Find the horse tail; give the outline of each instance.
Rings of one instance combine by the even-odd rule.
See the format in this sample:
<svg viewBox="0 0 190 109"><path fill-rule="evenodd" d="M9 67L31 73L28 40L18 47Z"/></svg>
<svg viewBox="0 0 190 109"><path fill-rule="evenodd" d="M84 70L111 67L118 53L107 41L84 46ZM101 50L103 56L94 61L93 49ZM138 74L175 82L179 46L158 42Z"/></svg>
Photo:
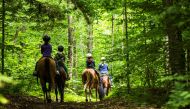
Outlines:
<svg viewBox="0 0 190 109"><path fill-rule="evenodd" d="M83 72L82 75L82 83L85 84L87 80L87 78L85 72Z"/></svg>
<svg viewBox="0 0 190 109"><path fill-rule="evenodd" d="M86 70L85 72L84 70L82 77L82 81L84 85L84 89L88 88L86 87L91 87L92 82L93 78L93 76L90 72Z"/></svg>
<svg viewBox="0 0 190 109"><path fill-rule="evenodd" d="M52 83L52 81L50 71L50 62L49 58L45 58L45 71L48 75L48 79L51 80L48 82Z"/></svg>

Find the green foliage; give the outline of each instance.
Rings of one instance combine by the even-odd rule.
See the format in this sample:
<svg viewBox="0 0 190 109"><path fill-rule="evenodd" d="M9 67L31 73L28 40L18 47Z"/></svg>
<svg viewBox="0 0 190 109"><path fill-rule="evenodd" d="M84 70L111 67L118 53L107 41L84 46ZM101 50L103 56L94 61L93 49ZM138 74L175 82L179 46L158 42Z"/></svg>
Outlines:
<svg viewBox="0 0 190 109"><path fill-rule="evenodd" d="M189 76L178 76L176 75L172 80L176 79L178 81L176 82L175 83L174 88L173 88L169 97L169 100L166 105L167 105L168 108L176 109L183 108L188 108L188 107L190 104L189 100L190 100L189 84L187 83L186 82L187 78L189 78Z"/></svg>
<svg viewBox="0 0 190 109"><path fill-rule="evenodd" d="M36 61L41 57L40 50L40 46L43 42L42 37L45 33L51 36L51 43L53 47L53 52L52 56L54 56L57 51L57 46L62 44L65 48L65 53L67 56L68 50L68 27L67 14L72 15L72 26L73 37L76 41L76 53L77 57L76 61L77 65L74 69L72 80L67 81L66 93L65 97L66 101L83 101L83 87L81 81L81 74L85 68L85 64L88 40L87 23L93 23L93 57L96 63L96 70L102 56L106 57L113 80L114 88L112 91L111 97L117 96L118 97L122 96L126 99L139 100L141 104L156 103L159 98L158 105L162 105L166 102L168 95L163 93L168 85L169 84L174 81L179 81L188 80L188 78L184 76L173 78L176 75L168 76L170 73L168 63L168 39L166 38L167 34L165 23L168 22L172 22L172 25L179 29L182 35L184 50L189 49L190 44L189 43L189 26L190 22L189 17L190 5L190 1L182 1L171 6L167 6L160 0L132 0L124 4L125 0L72 0L70 6L67 6L67 2L63 0L8 0L6 3L6 14L5 65L5 72L14 79L18 84L11 87L12 85L4 86L8 88L2 92L13 93L20 93L43 97L40 84L36 84L36 79L32 75ZM189 105L189 94L187 86L180 83L175 83L175 88L171 92L170 99L167 104L170 107L175 108L184 107ZM127 29L128 41L126 40L124 24L125 20L127 20L128 25ZM131 89L131 95L127 95L127 82L130 82ZM127 19L124 19L124 5L127 5ZM5 104L5 99L0 94L0 102ZM0 76L0 80L8 80L6 77ZM126 51L129 51L129 60L126 61L127 54ZM129 78L131 80L129 81L127 77L130 70ZM169 88L166 92L171 90Z"/></svg>
<svg viewBox="0 0 190 109"><path fill-rule="evenodd" d="M12 84L13 82L12 78L7 77L0 74L0 104L5 104L9 103L9 100L8 100L4 97L2 93L3 93L2 90L7 87L5 86L8 84Z"/></svg>

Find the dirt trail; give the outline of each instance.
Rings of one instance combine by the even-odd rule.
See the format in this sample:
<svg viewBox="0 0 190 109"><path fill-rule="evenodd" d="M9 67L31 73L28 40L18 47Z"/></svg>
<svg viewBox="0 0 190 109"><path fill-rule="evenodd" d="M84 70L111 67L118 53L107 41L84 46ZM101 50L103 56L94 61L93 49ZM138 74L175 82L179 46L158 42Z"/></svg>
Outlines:
<svg viewBox="0 0 190 109"><path fill-rule="evenodd" d="M160 108L155 108L148 106L144 107L140 107L136 106L131 103L130 104L118 99L110 100L104 100L100 102L94 102L90 103L82 102L69 102L59 103L55 102L48 104L44 104L42 99L36 97L28 96L14 96L8 95L10 96L6 96L11 102L9 104L5 105L0 105L0 109L158 109Z"/></svg>

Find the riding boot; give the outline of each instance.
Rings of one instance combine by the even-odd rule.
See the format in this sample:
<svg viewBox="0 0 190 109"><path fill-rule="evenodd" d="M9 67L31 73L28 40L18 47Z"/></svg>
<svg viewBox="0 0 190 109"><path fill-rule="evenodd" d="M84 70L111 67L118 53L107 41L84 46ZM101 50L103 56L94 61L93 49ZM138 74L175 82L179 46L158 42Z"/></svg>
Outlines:
<svg viewBox="0 0 190 109"><path fill-rule="evenodd" d="M60 68L58 64L58 62L56 62L56 68L57 72L56 70L56 75L60 75Z"/></svg>
<svg viewBox="0 0 190 109"><path fill-rule="evenodd" d="M95 71L97 75L99 80L99 84L101 84L100 75L96 70Z"/></svg>
<svg viewBox="0 0 190 109"><path fill-rule="evenodd" d="M37 72L37 64L36 62L34 73L33 71L33 76L37 76L38 75Z"/></svg>
<svg viewBox="0 0 190 109"><path fill-rule="evenodd" d="M37 76L37 71L34 71L33 74L33 76Z"/></svg>
<svg viewBox="0 0 190 109"><path fill-rule="evenodd" d="M113 81L112 76L109 76L110 82L110 86L113 87Z"/></svg>
<svg viewBox="0 0 190 109"><path fill-rule="evenodd" d="M99 84L101 84L101 81L99 73L98 72Z"/></svg>
<svg viewBox="0 0 190 109"><path fill-rule="evenodd" d="M63 67L66 73L66 80L70 80L69 73L68 75L68 70L65 64L63 64Z"/></svg>

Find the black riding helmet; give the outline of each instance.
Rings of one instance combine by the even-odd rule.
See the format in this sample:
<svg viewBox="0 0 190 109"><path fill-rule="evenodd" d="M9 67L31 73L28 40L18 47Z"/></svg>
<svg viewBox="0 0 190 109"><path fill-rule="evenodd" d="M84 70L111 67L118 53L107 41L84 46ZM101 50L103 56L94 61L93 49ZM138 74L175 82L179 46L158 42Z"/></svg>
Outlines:
<svg viewBox="0 0 190 109"><path fill-rule="evenodd" d="M44 35L43 40L45 42L49 42L51 38L47 35Z"/></svg>
<svg viewBox="0 0 190 109"><path fill-rule="evenodd" d="M58 51L62 52L64 49L65 48L61 45L59 46L58 47Z"/></svg>

